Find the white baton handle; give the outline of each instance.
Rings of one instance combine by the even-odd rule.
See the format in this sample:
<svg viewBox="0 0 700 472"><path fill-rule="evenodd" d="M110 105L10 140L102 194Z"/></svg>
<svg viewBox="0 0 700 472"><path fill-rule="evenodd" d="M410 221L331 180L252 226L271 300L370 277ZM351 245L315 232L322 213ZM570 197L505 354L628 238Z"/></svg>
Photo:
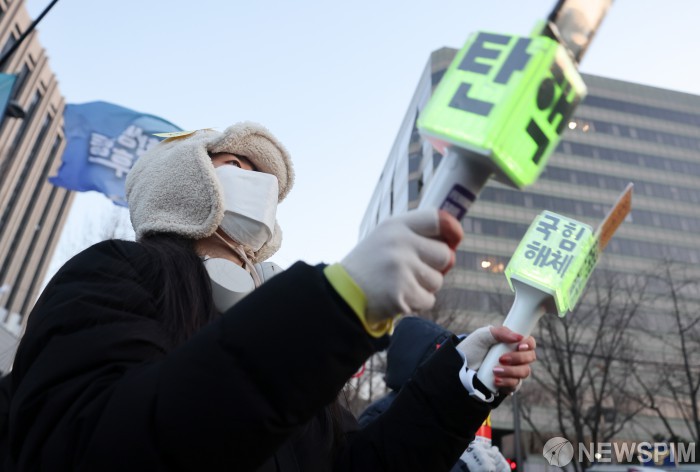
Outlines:
<svg viewBox="0 0 700 472"><path fill-rule="evenodd" d="M552 296L520 281L512 279L516 294L514 302L503 324L512 331L526 337L530 335L540 318L545 313L544 302ZM499 389L495 386L493 368L499 365L499 358L504 354L515 351L520 343L513 343L509 344L501 343L492 347L488 352L477 372L477 377L491 392L496 393Z"/></svg>
<svg viewBox="0 0 700 472"><path fill-rule="evenodd" d="M450 148L444 156L435 173L428 183L419 203L419 208L436 208L445 210L461 222L464 217L493 172L491 165L481 156L462 150Z"/></svg>

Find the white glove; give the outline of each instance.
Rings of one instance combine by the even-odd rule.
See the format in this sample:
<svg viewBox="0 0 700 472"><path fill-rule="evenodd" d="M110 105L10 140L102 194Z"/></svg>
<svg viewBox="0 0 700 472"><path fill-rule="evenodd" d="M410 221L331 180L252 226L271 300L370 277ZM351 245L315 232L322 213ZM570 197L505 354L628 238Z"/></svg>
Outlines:
<svg viewBox="0 0 700 472"><path fill-rule="evenodd" d="M460 372L460 379L469 393L469 394L489 403L494 399L486 396L491 394L488 390L482 391L483 395L478 392L474 385L474 378L478 370L491 347L499 343L494 337L491 332L491 326L478 328L456 346L457 350L464 356L464 364ZM522 380L520 380L513 391L518 391L522 385Z"/></svg>
<svg viewBox="0 0 700 472"><path fill-rule="evenodd" d="M381 223L342 260L341 264L359 287L364 291L367 301L367 319L371 322L378 322L402 314L429 309L435 304L434 293L442 286L443 278L442 271L447 268L452 259L452 251L445 242L438 239L441 235L438 211L433 209L426 209L409 212L400 216L390 218Z"/></svg>
<svg viewBox="0 0 700 472"><path fill-rule="evenodd" d="M456 347L458 351L464 358L464 364L459 373L459 377L462 383L470 395L486 403L491 403L496 399L496 395L484 388L478 389L475 384L476 372L482 363L490 348L498 342L491 333L490 326L477 329L459 343Z"/></svg>
<svg viewBox="0 0 700 472"><path fill-rule="evenodd" d="M479 328L474 331L457 345L457 349L466 357L466 365L470 370L477 371L489 350L492 346L498 343L490 331L491 326Z"/></svg>
<svg viewBox="0 0 700 472"><path fill-rule="evenodd" d="M493 458L491 451L491 447L480 441L472 441L461 456L461 460L465 462L470 472L501 472Z"/></svg>
<svg viewBox="0 0 700 472"><path fill-rule="evenodd" d="M512 472L509 464L505 458L500 452L497 446L493 446L489 449L489 453L496 467L494 472Z"/></svg>

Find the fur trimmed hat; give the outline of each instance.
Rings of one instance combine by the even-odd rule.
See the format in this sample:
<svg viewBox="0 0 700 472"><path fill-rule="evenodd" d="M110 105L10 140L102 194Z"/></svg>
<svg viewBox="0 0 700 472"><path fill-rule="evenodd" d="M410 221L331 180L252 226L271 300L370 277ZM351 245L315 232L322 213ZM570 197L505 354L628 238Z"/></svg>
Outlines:
<svg viewBox="0 0 700 472"><path fill-rule="evenodd" d="M212 130L200 130L185 135L168 138L150 149L137 160L126 179L126 194L131 220L137 239L149 233L167 232L174 233L193 239L201 239L212 235L222 221L224 213L223 194L209 154L227 152L248 158L258 171L269 173L277 177L279 190L278 201L282 202L293 186L294 174L290 157L286 149L265 127L253 122L242 122L229 127L223 133ZM282 235L280 227L276 222L272 238L255 253L254 263L268 258L280 248Z"/></svg>

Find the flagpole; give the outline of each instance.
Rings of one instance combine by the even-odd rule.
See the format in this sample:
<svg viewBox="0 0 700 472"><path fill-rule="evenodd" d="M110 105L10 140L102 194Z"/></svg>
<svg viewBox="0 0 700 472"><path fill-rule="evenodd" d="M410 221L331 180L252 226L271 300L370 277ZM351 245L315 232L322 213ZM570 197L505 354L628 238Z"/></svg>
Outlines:
<svg viewBox="0 0 700 472"><path fill-rule="evenodd" d="M12 55L26 38L35 28L37 25L50 10L59 0L52 0L51 2L42 12L32 23L26 31L22 33L15 43L10 48L0 59L0 70L2 70L9 59Z"/></svg>

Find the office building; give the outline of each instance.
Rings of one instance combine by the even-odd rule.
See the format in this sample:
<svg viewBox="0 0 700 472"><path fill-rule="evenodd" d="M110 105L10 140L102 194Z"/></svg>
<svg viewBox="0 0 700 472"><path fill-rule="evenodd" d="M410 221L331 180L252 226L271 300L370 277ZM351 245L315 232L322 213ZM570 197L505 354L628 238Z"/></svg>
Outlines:
<svg viewBox="0 0 700 472"><path fill-rule="evenodd" d="M14 354L15 345L27 315L35 301L72 201L73 193L47 183L47 177L56 173L65 144L63 129L64 100L60 93L57 81L49 66L48 57L39 42L36 29L20 45L5 64L1 72L17 76L11 95L15 118L6 113L0 126L0 331L0 372L8 368ZM22 1L0 0L0 45L3 57L33 23Z"/></svg>
<svg viewBox="0 0 700 472"><path fill-rule="evenodd" d="M697 278L700 259L700 141L700 97L688 94L596 76L583 74L589 93L568 124L561 141L537 183L521 191L492 181L485 187L463 223L466 236L459 248L456 266L446 279L434 317L457 332L466 332L485 324L500 324L514 299L502 272L531 222L542 210L549 210L596 227L630 181L634 183L633 211L608 245L596 272L638 284L640 274L651 274L668 263L679 264L690 278ZM416 120L457 51L443 47L432 54L421 77L362 222L360 232L362 237L386 217L416 208L442 157L420 135L416 127ZM650 367L644 375L667 365L668 347L678 342L669 319L673 303L666 286L649 283L643 293L652 295L637 307L629 328L643 348L642 364ZM615 438L633 439L665 432L665 426L645 409L636 416L644 421L627 422ZM556 405L535 403L530 411L535 426L544 432L553 431L556 420ZM513 430L512 410L507 407L494 411L494 429ZM686 439L690 433L678 413L668 401L664 410L671 425ZM631 403L604 405L609 423L627 413ZM678 292L686 306L699 307L700 294L696 289ZM590 287L579 306L591 308L593 293ZM587 333L589 343L594 341L596 333ZM640 278L649 282L655 280L650 276Z"/></svg>

